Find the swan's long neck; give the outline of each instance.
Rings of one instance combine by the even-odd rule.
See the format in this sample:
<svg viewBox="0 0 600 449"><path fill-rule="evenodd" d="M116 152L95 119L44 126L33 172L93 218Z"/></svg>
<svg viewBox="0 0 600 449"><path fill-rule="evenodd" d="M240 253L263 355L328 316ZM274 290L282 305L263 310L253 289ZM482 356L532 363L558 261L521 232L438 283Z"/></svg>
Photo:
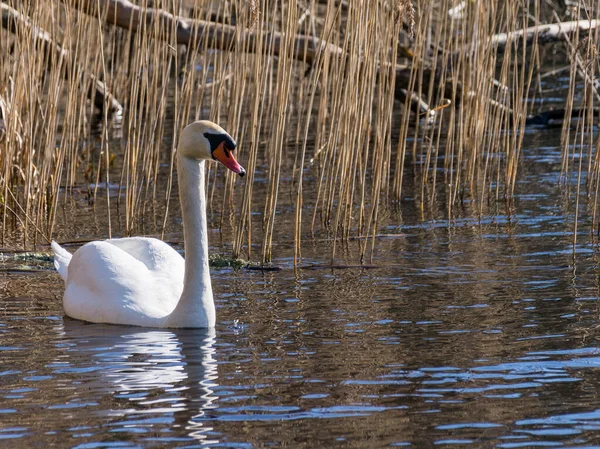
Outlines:
<svg viewBox="0 0 600 449"><path fill-rule="evenodd" d="M184 230L185 252L185 271L183 292L177 306L169 318L169 323L178 327L215 327L215 312L209 268L205 186L204 177L206 163L177 154L177 164L179 191Z"/></svg>

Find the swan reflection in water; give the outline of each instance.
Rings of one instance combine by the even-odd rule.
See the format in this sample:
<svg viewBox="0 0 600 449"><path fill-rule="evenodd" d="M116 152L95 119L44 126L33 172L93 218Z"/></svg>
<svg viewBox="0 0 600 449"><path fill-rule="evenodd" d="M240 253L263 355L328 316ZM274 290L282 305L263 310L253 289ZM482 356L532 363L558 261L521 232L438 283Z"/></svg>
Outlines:
<svg viewBox="0 0 600 449"><path fill-rule="evenodd" d="M170 417L172 431L180 434L184 428L189 437L209 444L207 433L213 430L206 426L207 412L218 407L215 403L218 398L214 392L218 375L215 353L215 329L150 329L86 323L65 318L60 330L60 344L67 350L55 366L55 373L76 375L77 391L86 391L104 407L107 415L118 419L126 416L128 423L132 422L133 415L156 414ZM124 400L132 407L121 408Z"/></svg>

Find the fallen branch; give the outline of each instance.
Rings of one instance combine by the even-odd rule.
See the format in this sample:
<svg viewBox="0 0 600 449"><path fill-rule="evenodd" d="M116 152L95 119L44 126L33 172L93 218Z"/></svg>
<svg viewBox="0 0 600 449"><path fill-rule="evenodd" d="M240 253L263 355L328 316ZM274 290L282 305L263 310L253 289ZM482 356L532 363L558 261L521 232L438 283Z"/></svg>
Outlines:
<svg viewBox="0 0 600 449"><path fill-rule="evenodd" d="M239 31L236 26L216 23L202 20L195 20L178 17L164 10L140 7L127 0L73 0L65 3L89 15L102 18L107 23L136 32L145 25L149 28L155 27L157 22L161 32L157 34L162 40L188 46L200 46L206 39L209 48L224 50L234 50L239 43L248 42L248 51L255 51L259 38L264 40L264 48L268 48L267 43L272 41L274 55L280 55L285 37L283 33L273 31L259 35L249 30ZM334 44L327 44L316 37L301 35L296 35L294 44L293 56L296 60L305 61L310 64L314 62L319 51L326 51L338 55L343 55L343 50Z"/></svg>
<svg viewBox="0 0 600 449"><path fill-rule="evenodd" d="M204 45L212 49L231 51L239 46L243 46L243 51L256 52L260 38L263 42L262 48L269 48L268 43L272 45L274 55L279 56L283 50L282 46L286 37L284 33L273 31L260 34L250 30L240 30L236 26L201 20L194 20L176 16L164 10L137 6L128 0L73 0L64 3L92 17L98 17L106 23L136 32L145 28L159 30L154 36L168 43L175 43L193 48L200 48ZM319 52L327 52L340 57L345 55L344 49L312 36L295 35L292 55L294 59L310 64L314 63ZM393 64L386 67L394 67L397 75L396 86L403 87L408 85L407 76L411 72L405 65ZM401 55L408 57L414 56L409 50L401 47Z"/></svg>
<svg viewBox="0 0 600 449"><path fill-rule="evenodd" d="M527 117L526 122L526 126L537 126L549 128L562 127L564 119L567 117L567 111L564 107L559 109L551 110L542 112L536 115ZM571 121L576 121L585 114L585 110L573 108L570 113ZM596 118L600 116L600 109L595 108L592 113Z"/></svg>
<svg viewBox="0 0 600 449"><path fill-rule="evenodd" d="M404 103L408 100L410 104L411 110L416 113L417 117L423 116L427 116L427 121L428 123L432 122L436 114L435 110L430 107L417 93L413 92L409 93L407 89L403 88L396 88L395 93L395 98L402 103Z"/></svg>
<svg viewBox="0 0 600 449"><path fill-rule="evenodd" d="M50 70L53 61L62 61L63 75L66 80L84 74L81 78L80 85L81 89L86 89L84 79L91 81L91 85L87 90L87 95L93 102L96 107L103 111L106 103L108 108L109 116L122 110L122 107L118 100L108 91L105 84L94 75L86 72L75 62L70 60L70 52L54 41L51 35L40 27L31 24L28 18L24 16L16 10L7 5L0 3L0 10L2 13L2 27L15 34L20 33L24 34L30 32L44 53L44 61L46 61Z"/></svg>
<svg viewBox="0 0 600 449"><path fill-rule="evenodd" d="M453 81L450 77L443 80L441 71L434 71L429 68L424 67L421 74L422 80L422 84L425 86L429 85L432 77L435 85L439 85L443 84L444 88L439 97L434 98L433 101L440 104L445 103L444 99L449 98L453 98L454 94L456 103L459 104L459 101L463 94L462 83L458 82L454 85ZM411 84L410 80L412 75L410 68L397 66L396 71L395 98L402 103L406 102L408 88ZM427 113L429 106L423 99L412 93L410 99L412 111L420 114ZM437 111L437 107L432 109Z"/></svg>
<svg viewBox="0 0 600 449"><path fill-rule="evenodd" d="M567 38L572 38L578 31L581 38L589 34L589 32L600 26L600 20L583 20L552 24L548 24L531 27L521 30L497 34L491 37L488 41L488 45L496 48L498 52L502 52L510 42L512 45L521 45L524 38L527 46L531 45L536 38L539 45L542 44L564 40Z"/></svg>

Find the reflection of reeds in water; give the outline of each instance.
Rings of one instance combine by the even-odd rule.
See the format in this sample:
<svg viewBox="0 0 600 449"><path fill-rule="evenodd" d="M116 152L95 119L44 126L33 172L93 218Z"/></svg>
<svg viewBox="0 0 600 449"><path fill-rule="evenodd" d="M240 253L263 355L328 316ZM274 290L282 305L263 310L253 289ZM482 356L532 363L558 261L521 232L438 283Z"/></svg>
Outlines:
<svg viewBox="0 0 600 449"><path fill-rule="evenodd" d="M302 236L324 229L333 239L333 258L340 240L360 235L360 258L369 258L387 206L402 198L407 184L408 163L414 175L413 195L422 214L436 203L444 204L449 218L467 198L475 215L488 214L490 201L510 200L515 190L525 123L531 97L539 88L540 50L536 42L515 41L499 49L489 40L499 32L522 29L544 21L556 20L535 1L525 11L521 2L414 2L414 17L410 3L357 0L348 3L331 0L298 3L239 0L213 3L186 1L174 9L172 2L157 0L150 7L201 22L201 29L192 26L185 49L177 43L180 30L175 20L140 20L134 31L104 23L111 20L95 10L97 2L80 0L72 3L12 0L2 5L4 31L0 31L0 49L6 62L0 66L0 105L5 131L0 146L0 196L4 232L15 222L24 242L51 236L58 208L73 186L91 185L90 197L122 215L125 234L160 231L167 224L173 181L173 156L179 131L194 117L217 121L238 139L240 156L250 175L243 183L227 172L224 184L216 178L226 171L214 165L208 175L210 205L225 218L228 211L240 209L233 230L233 254L251 254L251 245L260 243L262 261L269 262L276 237L278 208L283 202L297 209L294 236L296 261L301 255ZM588 162L575 167L578 173L598 174L600 163L593 156L594 53L593 38L584 43L575 35L571 42L571 82L567 115L573 106L578 72L586 78L582 121L576 131L578 152L588 148ZM414 19L413 59L400 43L409 43L401 28ZM572 170L569 129L563 129L564 171ZM582 1L571 12L582 19L598 5ZM595 218L598 186L595 174L588 181ZM165 216L148 225L148 218L164 200L167 205ZM113 198L98 187L118 183L121 194ZM413 120L416 96L427 120ZM265 194L256 199L256 174L264 180ZM400 87L405 90L405 106L394 99ZM108 234L116 217L108 215ZM403 113L397 128L394 112ZM252 219L261 212L262 223Z"/></svg>

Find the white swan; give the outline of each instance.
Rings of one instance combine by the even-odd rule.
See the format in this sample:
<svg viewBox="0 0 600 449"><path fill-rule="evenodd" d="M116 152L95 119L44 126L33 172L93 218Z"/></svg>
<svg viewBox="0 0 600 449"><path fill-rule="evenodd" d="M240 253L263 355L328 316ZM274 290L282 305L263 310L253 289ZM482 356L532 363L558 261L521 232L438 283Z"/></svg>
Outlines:
<svg viewBox="0 0 600 449"><path fill-rule="evenodd" d="M180 137L177 153L177 169L185 242L185 260L170 246L158 239L138 237L89 242L71 254L56 243L52 242L55 259L54 265L66 284L63 300L65 314L73 318L91 322L152 327L183 328L210 328L215 326L215 311L209 270L204 177L206 160L215 159L242 177L246 172L234 158L235 141L220 126L208 121L198 121L186 126Z"/></svg>

